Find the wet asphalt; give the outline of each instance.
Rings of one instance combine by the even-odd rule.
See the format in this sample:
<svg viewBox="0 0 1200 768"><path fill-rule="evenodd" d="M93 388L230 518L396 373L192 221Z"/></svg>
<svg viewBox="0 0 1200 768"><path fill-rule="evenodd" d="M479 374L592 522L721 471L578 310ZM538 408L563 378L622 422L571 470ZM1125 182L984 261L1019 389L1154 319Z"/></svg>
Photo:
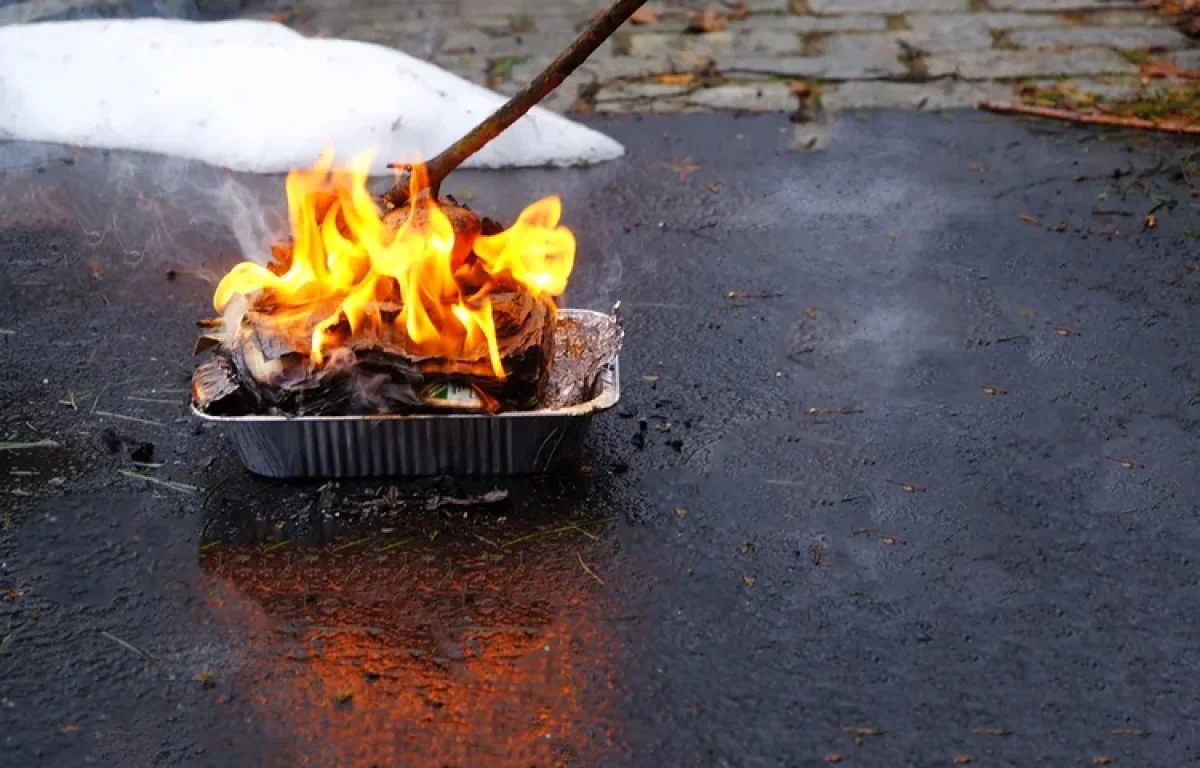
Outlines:
<svg viewBox="0 0 1200 768"><path fill-rule="evenodd" d="M227 212L235 198L281 203L281 179L240 178L175 160L0 143L0 440L58 444L0 453L0 764L50 766L813 766L835 763L876 766L1180 766L1200 759L1197 647L1200 372L1197 365L1200 234L1194 144L1010 122L981 115L879 114L841 119L828 152L794 153L784 118L699 116L602 121L630 149L627 159L589 170L456 174L448 188L480 211L509 218L537 196L559 193L581 246L567 304L604 310L620 299L626 323L621 406L595 420L579 470L551 478L273 483L247 475L218 429L196 423L185 408L197 320L208 316L213 280L239 259ZM242 210L234 219L244 235L279 223ZM510 493L498 504L454 504L496 488Z"/></svg>

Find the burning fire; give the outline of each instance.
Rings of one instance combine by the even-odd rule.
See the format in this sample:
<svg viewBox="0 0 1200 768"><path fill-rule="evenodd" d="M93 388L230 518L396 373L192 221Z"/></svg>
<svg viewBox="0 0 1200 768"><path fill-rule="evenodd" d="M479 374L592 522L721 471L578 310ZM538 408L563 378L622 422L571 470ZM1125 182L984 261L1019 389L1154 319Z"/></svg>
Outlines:
<svg viewBox="0 0 1200 768"><path fill-rule="evenodd" d="M481 368L502 380L506 377L498 345L491 296L500 291L516 291L538 297L558 297L564 292L574 263L575 239L571 230L559 225L562 209L559 197L547 197L528 206L510 229L491 235L478 234L469 227L457 226L431 196L420 192L427 188L425 166L415 165L410 179L410 207L384 216L366 187L373 153L364 151L343 168L332 165L333 152L327 149L311 169L290 171L285 184L292 239L291 248L272 248L281 263L270 268L251 262L238 263L219 283L212 301L219 313L240 293L258 304L272 306L271 319L317 367L326 363L330 351L352 339L379 339L397 345L413 357L482 363Z"/></svg>

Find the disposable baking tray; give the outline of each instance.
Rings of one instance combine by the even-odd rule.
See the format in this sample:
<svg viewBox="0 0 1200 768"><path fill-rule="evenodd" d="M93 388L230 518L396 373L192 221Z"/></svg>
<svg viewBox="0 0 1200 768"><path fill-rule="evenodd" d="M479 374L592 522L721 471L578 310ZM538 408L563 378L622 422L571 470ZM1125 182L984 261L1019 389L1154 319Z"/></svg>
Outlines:
<svg viewBox="0 0 1200 768"><path fill-rule="evenodd" d="M594 415L616 406L620 393L618 356L601 369L592 399L567 408L488 414L447 414L289 417L272 415L223 417L205 414L192 404L193 415L222 427L248 471L270 478L332 478L411 477L436 475L477 476L541 474L559 471L576 462ZM587 314L588 310L561 310L565 313Z"/></svg>

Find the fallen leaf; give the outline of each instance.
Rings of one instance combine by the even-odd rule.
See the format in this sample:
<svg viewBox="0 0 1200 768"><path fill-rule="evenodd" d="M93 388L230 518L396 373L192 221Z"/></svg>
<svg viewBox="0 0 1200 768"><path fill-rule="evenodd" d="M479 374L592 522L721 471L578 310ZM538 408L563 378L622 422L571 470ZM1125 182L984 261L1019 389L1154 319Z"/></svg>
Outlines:
<svg viewBox="0 0 1200 768"><path fill-rule="evenodd" d="M353 698L353 692L348 690L340 690L335 696L335 700L340 703L345 703L349 701Z"/></svg>
<svg viewBox="0 0 1200 768"><path fill-rule="evenodd" d="M1028 214L1019 214L1019 220L1023 222L1036 225L1040 225L1041 223L1038 219Z"/></svg>
<svg viewBox="0 0 1200 768"><path fill-rule="evenodd" d="M1110 757L1104 756L1098 756L1094 758L1093 763L1097 765L1109 765L1112 761Z"/></svg>
<svg viewBox="0 0 1200 768"><path fill-rule="evenodd" d="M713 9L699 11L688 11L688 23L685 31L693 33L709 33L722 30L726 25L728 19Z"/></svg>
<svg viewBox="0 0 1200 768"><path fill-rule="evenodd" d="M958 764L963 765L972 763L972 758L968 755L956 755L953 760L954 764Z"/></svg>
<svg viewBox="0 0 1200 768"><path fill-rule="evenodd" d="M193 680L200 682L203 688L211 688L215 686L216 675L214 671L207 669L198 671L193 677Z"/></svg>
<svg viewBox="0 0 1200 768"><path fill-rule="evenodd" d="M909 482L894 479L890 479L887 481L891 484L899 486L903 490L910 493L919 492L926 492L925 488Z"/></svg>
<svg viewBox="0 0 1200 768"><path fill-rule="evenodd" d="M1156 227L1157 221L1155 214L1146 214L1144 224L1145 229L1152 229Z"/></svg>
<svg viewBox="0 0 1200 768"><path fill-rule="evenodd" d="M1122 458L1114 456L1107 456L1108 460L1118 464L1123 468L1128 470L1139 469L1143 467L1142 463L1132 459Z"/></svg>
<svg viewBox="0 0 1200 768"><path fill-rule="evenodd" d="M1008 393L1006 389L990 385L982 385L982 391L986 394L995 396L996 395L1007 395Z"/></svg>
<svg viewBox="0 0 1200 768"><path fill-rule="evenodd" d="M1052 326L1056 333L1061 336L1068 337L1079 336L1080 334L1077 330L1063 326Z"/></svg>
<svg viewBox="0 0 1200 768"><path fill-rule="evenodd" d="M743 576L743 582L746 587L752 587L756 581L756 577L747 576Z"/></svg>
<svg viewBox="0 0 1200 768"><path fill-rule="evenodd" d="M82 727L77 724L66 724L61 729L64 734L71 734L78 733L82 731Z"/></svg>
<svg viewBox="0 0 1200 768"><path fill-rule="evenodd" d="M673 162L666 167L678 174L678 180L680 184L685 184L689 176L702 167L691 162L690 158L677 162Z"/></svg>
<svg viewBox="0 0 1200 768"><path fill-rule="evenodd" d="M281 12L273 14L269 17L271 21L279 24L283 24L287 23L290 19L290 14Z"/></svg>
<svg viewBox="0 0 1200 768"><path fill-rule="evenodd" d="M904 539L887 535L881 537L885 544L890 545L902 544L906 543Z"/></svg>
<svg viewBox="0 0 1200 768"><path fill-rule="evenodd" d="M818 566L821 564L822 554L821 550L818 545L814 543L811 545L811 549L813 556L813 565Z"/></svg>
<svg viewBox="0 0 1200 768"><path fill-rule="evenodd" d="M843 762L846 758L842 755L837 753L831 753L824 756L824 761L828 763L839 763Z"/></svg>
<svg viewBox="0 0 1200 768"><path fill-rule="evenodd" d="M664 15L664 11L658 8L649 6L643 6L634 12L629 18L629 22L634 25L640 25L653 24L659 22Z"/></svg>
<svg viewBox="0 0 1200 768"><path fill-rule="evenodd" d="M1144 77L1153 78L1159 78L1176 77L1180 76L1183 70L1178 65L1168 60L1144 61L1140 66L1141 73Z"/></svg>
<svg viewBox="0 0 1200 768"><path fill-rule="evenodd" d="M748 4L744 2L739 2L729 8L728 17L730 21L738 21L747 18L750 14L750 8Z"/></svg>
<svg viewBox="0 0 1200 768"><path fill-rule="evenodd" d="M986 171L986 166L982 164L978 163L972 163L968 165L968 169L972 171L981 172Z"/></svg>
<svg viewBox="0 0 1200 768"><path fill-rule="evenodd" d="M721 186L720 182L712 182L707 185L708 189L714 194L719 193Z"/></svg>
<svg viewBox="0 0 1200 768"><path fill-rule="evenodd" d="M89 263L89 268L93 279L100 280L102 271L101 264L97 261L93 261Z"/></svg>
<svg viewBox="0 0 1200 768"><path fill-rule="evenodd" d="M819 316L820 312L820 308L813 306L808 306L805 311L806 316L811 319L815 319Z"/></svg>
<svg viewBox="0 0 1200 768"><path fill-rule="evenodd" d="M684 508L676 508L675 513L676 517L681 520L685 519L688 513L688 511Z"/></svg>
<svg viewBox="0 0 1200 768"><path fill-rule="evenodd" d="M684 73L661 73L656 76L656 80L661 84L670 86L685 87L692 85L697 81L696 73L686 72Z"/></svg>
<svg viewBox="0 0 1200 768"><path fill-rule="evenodd" d="M800 80L795 80L790 83L789 90L791 95L802 98L810 95L812 91L811 85L808 82Z"/></svg>

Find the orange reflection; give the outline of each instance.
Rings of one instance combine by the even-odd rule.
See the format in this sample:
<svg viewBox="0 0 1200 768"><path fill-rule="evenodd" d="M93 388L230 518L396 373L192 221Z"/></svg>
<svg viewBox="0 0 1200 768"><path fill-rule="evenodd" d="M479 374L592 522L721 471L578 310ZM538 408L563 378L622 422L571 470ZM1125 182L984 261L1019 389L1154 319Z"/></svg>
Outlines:
<svg viewBox="0 0 1200 768"><path fill-rule="evenodd" d="M349 551L246 548L201 554L202 569L212 578L211 613L247 644L250 661L237 675L241 695L256 719L297 751L279 765L394 766L571 766L591 763L587 756L610 746L604 694L612 661L611 625L596 615L603 588L579 566L580 556L595 562L604 556L575 542L557 539L507 553L493 548L451 554L429 547L382 550L373 544Z"/></svg>

